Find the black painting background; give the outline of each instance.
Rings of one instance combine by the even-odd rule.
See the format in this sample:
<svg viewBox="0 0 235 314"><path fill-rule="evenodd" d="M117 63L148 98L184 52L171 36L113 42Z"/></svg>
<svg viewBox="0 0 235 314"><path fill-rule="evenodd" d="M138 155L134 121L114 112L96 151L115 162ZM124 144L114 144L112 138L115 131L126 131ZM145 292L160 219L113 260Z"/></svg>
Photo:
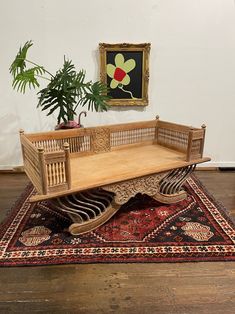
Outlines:
<svg viewBox="0 0 235 314"><path fill-rule="evenodd" d="M134 59L136 63L136 67L131 71L127 74L130 76L130 84L126 85L122 85L124 89L132 92L134 98L142 98L142 70L143 56L143 52L139 51L130 52L126 51L108 51L106 56L107 58L107 64L112 63L115 67L115 58L116 54L121 53L123 54L125 62L129 59ZM113 97L111 98L118 99L131 99L131 95L128 93L123 92L122 90L117 87L118 88L112 89L110 88L109 92L108 94ZM110 87L110 83L112 79L107 75L107 83L108 87Z"/></svg>

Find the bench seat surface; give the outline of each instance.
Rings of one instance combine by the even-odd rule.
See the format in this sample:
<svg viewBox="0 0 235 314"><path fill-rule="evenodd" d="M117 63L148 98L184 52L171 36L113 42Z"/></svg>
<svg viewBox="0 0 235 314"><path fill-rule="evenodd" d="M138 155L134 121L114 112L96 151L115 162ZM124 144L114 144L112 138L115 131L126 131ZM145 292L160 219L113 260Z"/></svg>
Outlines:
<svg viewBox="0 0 235 314"><path fill-rule="evenodd" d="M106 153L96 154L88 156L78 157L71 157L72 190L75 189L83 190L112 183L126 180L150 174L169 170L188 165L189 163L185 162L185 154L156 144L152 145L149 145L130 147L117 150Z"/></svg>

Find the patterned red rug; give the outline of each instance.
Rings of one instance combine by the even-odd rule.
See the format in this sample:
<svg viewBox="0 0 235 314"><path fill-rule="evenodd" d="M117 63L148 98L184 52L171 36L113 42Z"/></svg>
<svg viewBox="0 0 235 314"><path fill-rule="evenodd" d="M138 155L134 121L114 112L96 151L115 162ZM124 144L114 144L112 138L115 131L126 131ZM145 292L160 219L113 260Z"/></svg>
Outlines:
<svg viewBox="0 0 235 314"><path fill-rule="evenodd" d="M115 216L104 225L89 233L79 236L72 236L66 231L70 221L66 215L53 211L47 201L39 204L31 204L27 201L34 191L31 185L27 187L21 198L17 201L8 218L0 227L0 266L38 265L80 263L104 263L155 262L228 261L235 260L235 227L223 208L208 193L196 178L192 176L184 187L188 193L188 198L180 203L172 205L164 205L145 195L138 195L123 206Z"/></svg>

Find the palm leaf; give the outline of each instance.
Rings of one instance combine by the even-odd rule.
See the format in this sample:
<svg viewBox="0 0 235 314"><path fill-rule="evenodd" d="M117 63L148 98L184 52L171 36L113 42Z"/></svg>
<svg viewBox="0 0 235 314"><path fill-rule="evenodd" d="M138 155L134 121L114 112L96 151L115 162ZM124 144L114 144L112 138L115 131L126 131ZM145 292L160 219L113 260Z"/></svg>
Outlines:
<svg viewBox="0 0 235 314"><path fill-rule="evenodd" d="M63 88L65 91L71 84L71 80L75 75L76 77L76 73L74 64L72 64L72 61L68 60L64 60L64 63L62 68L58 71L56 73L55 77L51 79L51 81L49 85L52 88Z"/></svg>
<svg viewBox="0 0 235 314"><path fill-rule="evenodd" d="M33 45L32 41L30 40L31 41L27 41L21 49L21 46L18 52L15 59L12 63L9 70L11 71L9 72L13 75L14 79L18 74L24 70L26 66L26 62L25 61L28 49Z"/></svg>
<svg viewBox="0 0 235 314"><path fill-rule="evenodd" d="M48 116L58 110L58 123L62 121L66 122L71 119L77 114L75 113L77 100L85 94L90 84L84 82L85 76L85 72L82 70L76 73L74 64L69 60L64 60L63 66L56 74L51 80L47 87L39 92L39 98L38 107L41 106L43 111L49 109Z"/></svg>
<svg viewBox="0 0 235 314"><path fill-rule="evenodd" d="M78 102L78 104L83 106L88 105L88 110L103 111L107 111L109 107L107 103L107 102L111 97L107 95L108 91L107 86L101 82L98 81L90 85L84 96Z"/></svg>
<svg viewBox="0 0 235 314"><path fill-rule="evenodd" d="M68 91L67 93L62 89L55 89L45 88L38 93L39 95L39 101L38 106L42 106L42 111L48 110L50 111L46 114L49 115L53 113L53 112L58 111L58 125L62 120L66 122L73 119L73 115L77 114L76 113L73 108L75 103L75 101Z"/></svg>
<svg viewBox="0 0 235 314"><path fill-rule="evenodd" d="M13 81L13 85L12 83L13 88L20 92L25 93L26 87L28 86L29 88L34 87L32 88L38 87L40 86L38 81L36 77L34 76L39 75L40 75L44 73L44 69L43 68L38 66L39 67L34 67L24 71L17 74Z"/></svg>
<svg viewBox="0 0 235 314"><path fill-rule="evenodd" d="M13 80L12 84L13 88L20 92L25 93L26 87L32 88L39 87L39 83L36 77L45 73L45 69L43 67L36 64L27 60L26 59L27 53L29 48L33 45L32 41L27 41L22 48L20 47L15 59L11 65L10 68L10 72L13 76ZM29 62L34 64L35 66L31 68L26 70L26 62Z"/></svg>

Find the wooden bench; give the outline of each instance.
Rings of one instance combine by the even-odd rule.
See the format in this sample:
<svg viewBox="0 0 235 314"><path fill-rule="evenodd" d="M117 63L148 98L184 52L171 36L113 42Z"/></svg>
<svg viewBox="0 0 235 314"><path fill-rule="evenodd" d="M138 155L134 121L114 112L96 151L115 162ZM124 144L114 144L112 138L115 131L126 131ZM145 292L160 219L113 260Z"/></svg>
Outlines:
<svg viewBox="0 0 235 314"><path fill-rule="evenodd" d="M145 193L164 203L171 203L183 200L187 196L182 186L197 164L211 159L203 156L203 151L205 135L205 126L197 128L161 121L157 116L156 120L113 125L29 134L20 131L25 172L38 192L29 201L36 202L50 199L55 209L65 211L71 218L73 222L68 230L74 234L87 232L106 222L122 205L138 193Z"/></svg>

